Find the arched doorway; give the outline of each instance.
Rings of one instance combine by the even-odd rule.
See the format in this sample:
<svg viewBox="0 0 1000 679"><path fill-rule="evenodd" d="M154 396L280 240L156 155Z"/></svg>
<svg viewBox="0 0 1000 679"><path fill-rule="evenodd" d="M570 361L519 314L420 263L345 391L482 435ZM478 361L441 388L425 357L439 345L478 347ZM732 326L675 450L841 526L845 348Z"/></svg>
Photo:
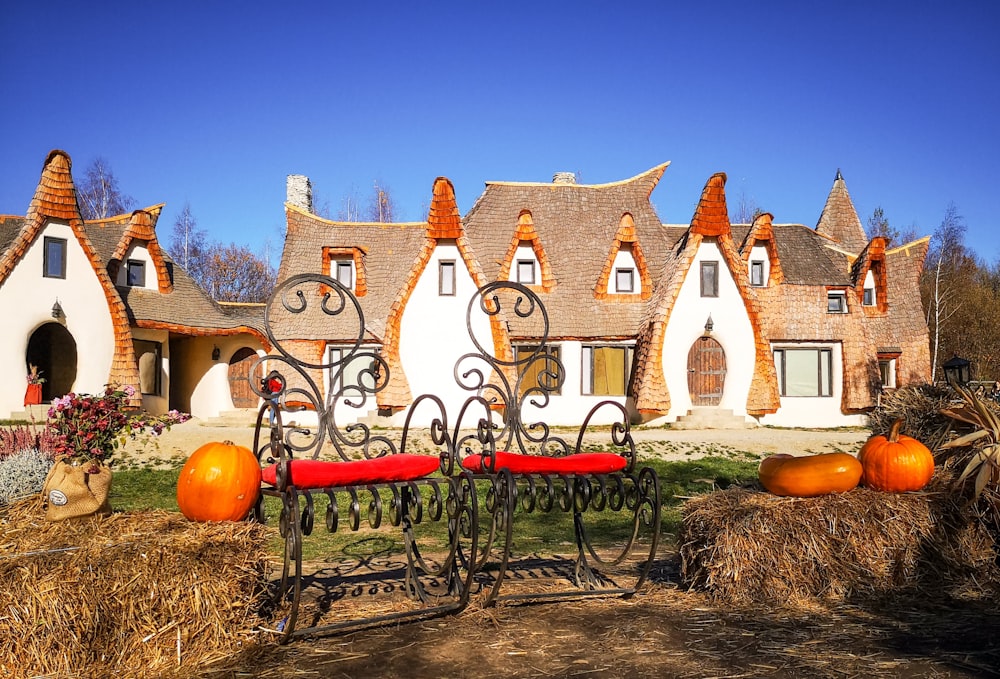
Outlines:
<svg viewBox="0 0 1000 679"><path fill-rule="evenodd" d="M42 398L45 403L71 392L77 375L77 350L75 341L67 329L58 323L51 322L43 325L34 331L29 339L25 359L25 363L38 366L45 381L42 386Z"/></svg>
<svg viewBox="0 0 1000 679"><path fill-rule="evenodd" d="M235 408L256 408L258 404L258 397L251 388L251 370L255 361L258 357L257 352L248 347L243 347L236 352L229 361L228 378L232 401Z"/></svg>
<svg viewBox="0 0 1000 679"><path fill-rule="evenodd" d="M705 335L698 338L691 347L687 360L689 392L692 406L716 406L720 404L723 392L726 373L726 364L725 353L720 343L709 335Z"/></svg>

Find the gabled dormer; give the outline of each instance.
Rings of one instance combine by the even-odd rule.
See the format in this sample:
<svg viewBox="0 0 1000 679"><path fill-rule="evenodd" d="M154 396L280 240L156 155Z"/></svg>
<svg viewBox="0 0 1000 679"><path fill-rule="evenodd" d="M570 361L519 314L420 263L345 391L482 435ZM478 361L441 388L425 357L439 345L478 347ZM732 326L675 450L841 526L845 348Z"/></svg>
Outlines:
<svg viewBox="0 0 1000 679"><path fill-rule="evenodd" d="M884 313L888 312L888 288L886 268L886 249L887 239L879 236L872 239L851 266L851 277L853 292L863 311L867 314Z"/></svg>
<svg viewBox="0 0 1000 679"><path fill-rule="evenodd" d="M595 298L600 299L612 299L624 302L636 302L648 300L652 293L652 281L643 251L638 239L633 217L629 212L621 216L618 229L595 287Z"/></svg>
<svg viewBox="0 0 1000 679"><path fill-rule="evenodd" d="M747 268L749 278L749 282L752 287L768 287L780 284L784 281L784 275L782 270L774 237L772 224L773 216L768 213L762 213L756 217L740 248L740 254Z"/></svg>
<svg viewBox="0 0 1000 679"><path fill-rule="evenodd" d="M498 275L498 280L507 280L522 283L537 291L550 292L555 288L555 280L549 261L534 225L531 212L523 209L518 218L516 229Z"/></svg>
<svg viewBox="0 0 1000 679"><path fill-rule="evenodd" d="M162 204L148 209L134 211L108 263L108 272L117 286L155 289L164 294L172 292L173 288L172 276L156 237L155 226Z"/></svg>
<svg viewBox="0 0 1000 679"><path fill-rule="evenodd" d="M322 259L321 270L324 275L332 277L354 293L355 297L364 297L367 293L367 277L364 264L366 252L364 247L344 247L324 246L322 250Z"/></svg>

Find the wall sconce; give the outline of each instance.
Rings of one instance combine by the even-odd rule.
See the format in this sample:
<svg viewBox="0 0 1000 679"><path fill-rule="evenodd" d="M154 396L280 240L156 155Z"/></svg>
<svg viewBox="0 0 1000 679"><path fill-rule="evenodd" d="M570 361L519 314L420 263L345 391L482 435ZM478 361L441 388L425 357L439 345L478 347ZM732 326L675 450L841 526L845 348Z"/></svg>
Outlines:
<svg viewBox="0 0 1000 679"><path fill-rule="evenodd" d="M213 361L218 361L220 357L220 350L218 346L214 346L211 356Z"/></svg>
<svg viewBox="0 0 1000 679"><path fill-rule="evenodd" d="M714 323L710 314L705 324L704 329L704 335L710 335L714 327Z"/></svg>
<svg viewBox="0 0 1000 679"><path fill-rule="evenodd" d="M52 307L51 312L52 318L56 319L60 319L65 317L63 309L57 299Z"/></svg>

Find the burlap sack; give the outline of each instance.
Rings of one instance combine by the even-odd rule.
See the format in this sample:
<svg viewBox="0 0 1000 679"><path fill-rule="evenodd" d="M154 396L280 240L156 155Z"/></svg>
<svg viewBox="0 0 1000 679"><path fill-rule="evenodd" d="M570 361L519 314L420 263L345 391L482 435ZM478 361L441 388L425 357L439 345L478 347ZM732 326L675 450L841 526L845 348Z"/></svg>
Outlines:
<svg viewBox="0 0 1000 679"><path fill-rule="evenodd" d="M96 514L107 515L111 513L108 497L110 491L112 476L111 470L105 465L89 461L81 461L75 464L64 457L59 457L49 472L45 481L42 492L42 500L46 513L46 518L51 521L61 521L66 519L89 516Z"/></svg>

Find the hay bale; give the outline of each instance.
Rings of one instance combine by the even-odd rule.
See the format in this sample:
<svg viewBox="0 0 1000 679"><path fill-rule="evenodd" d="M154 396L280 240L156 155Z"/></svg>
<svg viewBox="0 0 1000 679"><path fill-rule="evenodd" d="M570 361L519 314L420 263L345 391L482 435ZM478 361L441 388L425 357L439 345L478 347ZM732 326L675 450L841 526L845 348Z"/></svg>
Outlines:
<svg viewBox="0 0 1000 679"><path fill-rule="evenodd" d="M967 594L969 588L991 587L994 593L998 579L993 538L951 491L939 473L925 492L892 495L860 487L847 493L811 498L785 498L746 488L732 488L688 501L684 507L680 539L682 579L688 587L705 591L721 602L778 604L818 599L839 600L926 589L939 593L948 588L955 595Z"/></svg>
<svg viewBox="0 0 1000 679"><path fill-rule="evenodd" d="M45 522L37 497L4 508L0 514L0 648L0 677L68 676L162 677L190 673L192 669L246 650L256 637L252 632L268 569L264 527L248 523L192 523L177 513L162 511L129 512L62 523Z"/></svg>

